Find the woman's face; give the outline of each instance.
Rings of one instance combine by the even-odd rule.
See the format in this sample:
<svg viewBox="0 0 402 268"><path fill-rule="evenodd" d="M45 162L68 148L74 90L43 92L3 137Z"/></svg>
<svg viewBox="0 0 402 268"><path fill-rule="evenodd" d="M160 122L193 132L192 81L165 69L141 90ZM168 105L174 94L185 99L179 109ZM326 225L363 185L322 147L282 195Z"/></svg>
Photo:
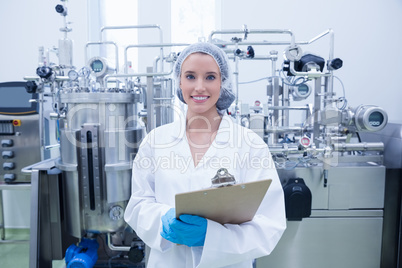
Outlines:
<svg viewBox="0 0 402 268"><path fill-rule="evenodd" d="M188 104L188 110L195 114L201 115L211 112L216 113L216 104L220 96L221 78L220 70L216 62L212 56L202 53L193 53L186 58L181 67L180 86L183 96L184 101Z"/></svg>

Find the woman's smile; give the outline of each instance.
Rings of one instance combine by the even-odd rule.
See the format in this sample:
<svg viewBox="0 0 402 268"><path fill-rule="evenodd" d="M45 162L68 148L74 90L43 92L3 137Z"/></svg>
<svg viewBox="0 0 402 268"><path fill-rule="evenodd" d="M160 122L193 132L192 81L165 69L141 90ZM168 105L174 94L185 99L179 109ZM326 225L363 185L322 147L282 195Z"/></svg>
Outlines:
<svg viewBox="0 0 402 268"><path fill-rule="evenodd" d="M194 95L196 96L191 96L192 100L197 103L203 103L208 100L209 96L199 95Z"/></svg>

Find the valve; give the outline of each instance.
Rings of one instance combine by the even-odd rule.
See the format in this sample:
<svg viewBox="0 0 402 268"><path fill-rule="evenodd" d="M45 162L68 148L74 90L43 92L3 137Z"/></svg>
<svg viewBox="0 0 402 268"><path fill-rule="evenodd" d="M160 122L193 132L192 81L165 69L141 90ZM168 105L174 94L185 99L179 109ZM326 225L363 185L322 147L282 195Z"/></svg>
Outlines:
<svg viewBox="0 0 402 268"><path fill-rule="evenodd" d="M47 79L53 74L53 72L51 68L47 66L40 66L42 67L38 67L36 70L37 75L42 78Z"/></svg>
<svg viewBox="0 0 402 268"><path fill-rule="evenodd" d="M27 93L33 94L31 93L37 93L38 87L38 86L35 81L27 81L26 85L25 86Z"/></svg>
<svg viewBox="0 0 402 268"><path fill-rule="evenodd" d="M247 57L250 58L254 58L255 54L254 50L252 46L248 46L247 49Z"/></svg>
<svg viewBox="0 0 402 268"><path fill-rule="evenodd" d="M300 60L295 61L295 64L294 69L299 72L307 72L311 70L312 69L316 69L322 72L325 64L325 60L321 57L311 54L304 54L300 59Z"/></svg>
<svg viewBox="0 0 402 268"><path fill-rule="evenodd" d="M343 62L340 58L336 58L330 61L328 61L327 66L328 70L335 70L339 69L343 66Z"/></svg>
<svg viewBox="0 0 402 268"><path fill-rule="evenodd" d="M242 41L242 38L234 37L232 37L231 40L233 43L238 43Z"/></svg>
<svg viewBox="0 0 402 268"><path fill-rule="evenodd" d="M56 12L63 16L66 16L67 14L67 8L62 5L58 4L55 8Z"/></svg>

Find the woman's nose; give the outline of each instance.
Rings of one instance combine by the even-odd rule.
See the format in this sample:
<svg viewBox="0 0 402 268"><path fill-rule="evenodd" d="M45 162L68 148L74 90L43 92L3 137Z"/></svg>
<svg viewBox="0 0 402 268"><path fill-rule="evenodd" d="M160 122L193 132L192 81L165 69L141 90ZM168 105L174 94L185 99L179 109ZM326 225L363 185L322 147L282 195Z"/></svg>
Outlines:
<svg viewBox="0 0 402 268"><path fill-rule="evenodd" d="M195 90L200 91L204 91L205 89L205 84L203 80L204 79L197 79L196 86L195 85Z"/></svg>

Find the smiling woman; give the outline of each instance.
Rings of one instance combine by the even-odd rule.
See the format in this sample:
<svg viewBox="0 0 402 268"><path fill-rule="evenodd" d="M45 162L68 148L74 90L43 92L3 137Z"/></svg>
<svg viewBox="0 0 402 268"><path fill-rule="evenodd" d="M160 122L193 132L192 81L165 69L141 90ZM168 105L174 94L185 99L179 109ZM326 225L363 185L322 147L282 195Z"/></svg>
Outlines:
<svg viewBox="0 0 402 268"><path fill-rule="evenodd" d="M197 166L210 146L215 137L221 121L217 111L216 104L220 94L220 81L219 69L216 63L212 57L206 54L198 53L194 53L187 58L183 63L182 67L181 82L180 86L182 90L183 97L188 106L186 121L187 121L186 133L195 167Z"/></svg>
<svg viewBox="0 0 402 268"><path fill-rule="evenodd" d="M269 254L278 242L286 226L283 190L277 173L272 161L272 157L266 144L256 133L237 124L225 112L235 99L232 86L226 53L214 44L201 42L189 46L181 52L176 61L173 73L176 89L179 99L187 104L187 111L181 119L153 129L143 141L134 160L132 178L132 194L124 215L125 219L138 235L151 249L147 267L224 267L251 268L253 259ZM175 194L203 189L211 187L211 180L222 166L239 182L248 182L272 179L270 189L252 220L241 224L224 224L196 215L183 214L176 218L175 207ZM264 161L255 163L255 159Z"/></svg>
<svg viewBox="0 0 402 268"><path fill-rule="evenodd" d="M218 116L216 107L216 103L219 97L221 83L220 80L220 71L218 66L213 57L207 54L201 53L193 53L183 63L180 78L180 87L182 91L184 101L188 106L188 111L187 113L188 117L199 116L205 116L211 118Z"/></svg>
<svg viewBox="0 0 402 268"><path fill-rule="evenodd" d="M184 50L178 57L174 71L174 75L176 82L176 89L180 100L187 104L188 107L186 117L186 134L193 161L195 167L200 162L211 145L215 138L221 122L221 116L233 101L235 97L232 91L232 84L227 82L231 80L227 56L221 49L214 45L209 43L195 43Z"/></svg>
<svg viewBox="0 0 402 268"><path fill-rule="evenodd" d="M215 45L208 43L196 43L188 47L181 52L176 62L174 70L174 76L177 94L178 97L182 102L187 103L183 98L183 93L181 88L183 69L183 65L190 55L191 57L193 53L201 53L209 55L212 58L204 57L203 60L204 75L208 75L204 78L208 81L214 81L219 80L220 84L220 89L218 101L216 103L216 107L219 113L221 114L230 107L235 98L232 89L232 84L231 73L226 53ZM193 66L194 70L188 70L193 72L201 62L193 63L196 66ZM217 65L219 72L210 68ZM208 63L211 65L204 65Z"/></svg>

